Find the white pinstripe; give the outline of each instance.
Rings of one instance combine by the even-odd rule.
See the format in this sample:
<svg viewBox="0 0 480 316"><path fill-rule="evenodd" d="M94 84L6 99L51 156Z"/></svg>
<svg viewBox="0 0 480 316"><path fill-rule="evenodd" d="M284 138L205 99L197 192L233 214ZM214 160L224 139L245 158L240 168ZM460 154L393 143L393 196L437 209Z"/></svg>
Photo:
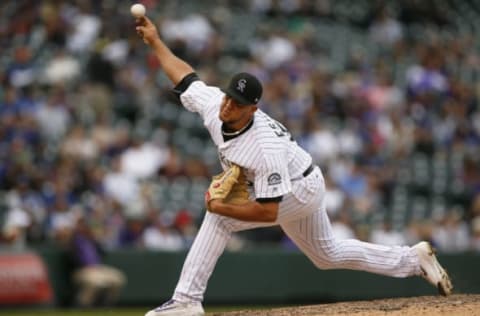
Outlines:
<svg viewBox="0 0 480 316"><path fill-rule="evenodd" d="M224 94L218 88L206 86L202 81L193 82L181 96L182 102L187 109L200 113L218 149L223 167L234 161L246 170L247 179L254 184L254 198L284 196L280 203L278 217L276 223L265 223L245 222L207 212L200 229L186 259L172 299L182 302L191 301L202 301L210 276L232 233L244 230L275 225L280 225L285 232L310 259L320 269L334 269L338 268L360 270L395 277L403 277L420 274L419 258L411 247L393 247L376 245L355 240L336 240L333 235L330 223L324 206L325 186L323 177L318 167L306 177L301 176L303 172L311 162L311 157L296 144L283 134L284 128L260 111L255 112L254 125L242 135L225 142L221 133L221 122L218 117L219 107ZM281 179L280 183L274 185L270 179L272 172L278 173Z"/></svg>

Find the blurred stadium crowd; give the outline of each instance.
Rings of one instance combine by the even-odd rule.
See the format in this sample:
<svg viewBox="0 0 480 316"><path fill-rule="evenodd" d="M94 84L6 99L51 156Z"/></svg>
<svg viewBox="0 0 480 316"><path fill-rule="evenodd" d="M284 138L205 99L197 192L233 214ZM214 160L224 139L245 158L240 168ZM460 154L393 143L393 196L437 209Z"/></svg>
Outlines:
<svg viewBox="0 0 480 316"><path fill-rule="evenodd" d="M334 0L167 1L143 0L149 14L174 52L191 63L206 82L223 86L233 72L251 71L264 81L264 94L260 107L285 124L302 146L312 153L316 163L322 167L328 184L328 208L337 236L390 244L413 243L420 239L430 240L442 252L480 251L480 159L479 56L480 2L460 0L406 0L402 1ZM186 249L192 240L204 214L203 197L211 175L220 171L215 150L198 116L183 109L170 92L171 86L159 68L156 59L137 36L129 9L133 1L45 0L0 1L0 144L1 248L18 249L48 242L64 243L80 225L87 226L105 249L136 248L159 250ZM229 246L233 250L264 242L290 248L290 243L277 228L241 233Z"/></svg>

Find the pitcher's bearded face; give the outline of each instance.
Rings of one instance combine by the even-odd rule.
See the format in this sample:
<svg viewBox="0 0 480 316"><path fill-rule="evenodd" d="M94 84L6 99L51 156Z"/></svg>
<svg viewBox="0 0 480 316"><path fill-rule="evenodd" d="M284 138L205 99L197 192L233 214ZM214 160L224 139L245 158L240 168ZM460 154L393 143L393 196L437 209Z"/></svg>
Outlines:
<svg viewBox="0 0 480 316"><path fill-rule="evenodd" d="M240 105L232 98L228 96L225 96L222 103L220 110L219 116L220 120L228 125L233 125L244 120L248 120L251 116L253 114L251 106Z"/></svg>

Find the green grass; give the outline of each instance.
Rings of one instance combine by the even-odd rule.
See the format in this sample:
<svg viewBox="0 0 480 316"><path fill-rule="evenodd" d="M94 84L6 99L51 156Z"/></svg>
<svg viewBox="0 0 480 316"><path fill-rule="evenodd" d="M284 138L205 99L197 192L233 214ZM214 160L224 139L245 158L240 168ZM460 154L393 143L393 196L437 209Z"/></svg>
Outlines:
<svg viewBox="0 0 480 316"><path fill-rule="evenodd" d="M126 308L117 307L113 308L107 308L86 310L72 309L46 309L48 308L40 309L0 309L0 315L10 316L92 316L96 315L117 316L143 316L147 311L154 307L136 308ZM249 309L262 309L262 307L242 306L229 307L225 306L226 307L214 307L206 308L207 316L209 313L220 312L235 311Z"/></svg>

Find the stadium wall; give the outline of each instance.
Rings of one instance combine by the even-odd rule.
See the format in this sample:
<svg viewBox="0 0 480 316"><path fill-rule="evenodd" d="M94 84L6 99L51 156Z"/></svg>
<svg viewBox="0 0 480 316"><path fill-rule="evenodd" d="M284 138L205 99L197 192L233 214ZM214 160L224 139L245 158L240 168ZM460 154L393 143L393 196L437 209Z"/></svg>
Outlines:
<svg viewBox="0 0 480 316"><path fill-rule="evenodd" d="M278 304L317 303L350 300L366 300L379 298L415 296L436 294L436 290L420 278L397 279L357 271L339 270L317 270L303 254L278 250L256 250L237 253L225 253L220 259L209 284L205 299L206 304ZM155 305L169 298L176 284L186 253L174 253L127 250L107 253L105 262L122 270L128 278L128 282L120 297L119 305ZM451 275L457 293L480 293L480 275L477 270L480 265L480 254L467 253L455 255L440 255L440 259ZM37 253L42 256L48 268L57 305L70 305L73 292L70 280L72 268L65 253L57 249L38 249Z"/></svg>

